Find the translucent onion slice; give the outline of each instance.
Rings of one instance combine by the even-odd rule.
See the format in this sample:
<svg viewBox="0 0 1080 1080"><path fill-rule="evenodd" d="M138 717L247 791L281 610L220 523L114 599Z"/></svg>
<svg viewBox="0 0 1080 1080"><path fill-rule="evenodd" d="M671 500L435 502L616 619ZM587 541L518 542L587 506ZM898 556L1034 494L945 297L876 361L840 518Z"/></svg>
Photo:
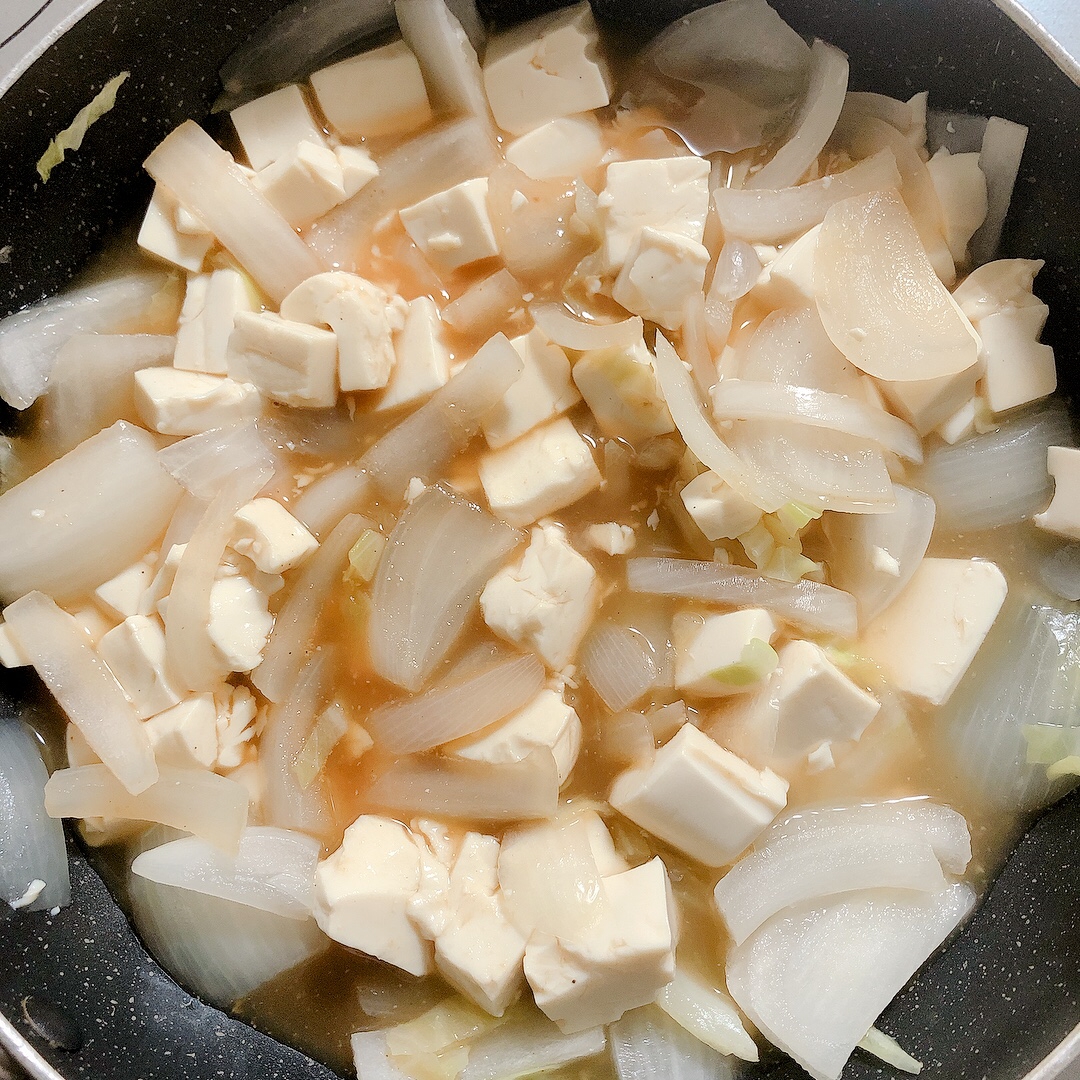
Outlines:
<svg viewBox="0 0 1080 1080"><path fill-rule="evenodd" d="M407 508L389 538L372 587L372 613L370 623L370 648L373 669L384 679L416 693L457 640L474 611L482 587L520 542L520 534L459 496L435 487L428 489Z"/></svg>
<svg viewBox="0 0 1080 1080"><path fill-rule="evenodd" d="M857 631L856 605L854 597L830 586L806 580L792 584L771 579L745 568L709 562L669 558L635 558L627 561L627 581L629 589L634 592L699 600L733 607L758 606L768 609L802 629L849 636Z"/></svg>
<svg viewBox="0 0 1080 1080"><path fill-rule="evenodd" d="M682 1027L697 1039L722 1054L733 1055L752 1062L759 1061L758 1048L746 1029L733 1000L725 993L682 968L677 967L674 979L657 995L656 1004Z"/></svg>
<svg viewBox="0 0 1080 1080"><path fill-rule="evenodd" d="M160 776L150 740L131 703L105 663L97 655L88 637L72 616L58 608L52 600L38 592L30 592L4 610L5 621L22 650L71 722L77 727L116 784L136 796L152 787ZM101 816L94 813L75 816Z"/></svg>
<svg viewBox="0 0 1080 1080"><path fill-rule="evenodd" d="M321 849L319 841L299 832L267 827L248 827L243 832L236 855L228 855L197 837L184 837L144 851L136 857L131 867L131 873L158 883L217 897L293 919L310 918L315 871Z"/></svg>
<svg viewBox="0 0 1080 1080"><path fill-rule="evenodd" d="M63 825L45 812L43 796L48 774L32 731L16 720L5 718L0 724L0 852L0 900L24 910L37 911L66 906L72 897ZM37 888L36 881L42 884L36 898L31 894Z"/></svg>
<svg viewBox="0 0 1080 1080"><path fill-rule="evenodd" d="M613 1062L618 1080L653 1080L662 1076L666 1080L733 1080L737 1072L730 1057L723 1056L689 1033L654 1004L629 1011L608 1029Z"/></svg>
<svg viewBox="0 0 1080 1080"><path fill-rule="evenodd" d="M524 707L542 688L545 674L543 666L534 655L507 658L487 667L469 677L438 686L420 695L380 706L365 718L364 726L378 747L396 755L417 753L474 733L505 718Z"/></svg>
<svg viewBox="0 0 1080 1080"><path fill-rule="evenodd" d="M835 394L809 387L782 385L738 379L727 379L716 385L712 393L713 413L717 420L748 420L795 419L804 424L840 432L873 442L907 460L921 463L923 458L921 440L913 428L900 419L850 396Z"/></svg>
<svg viewBox="0 0 1080 1080"><path fill-rule="evenodd" d="M969 248L974 264L978 266L996 257L1003 229L1026 143L1028 132L1027 127L999 117L991 117L986 125L981 147L979 165L987 179L988 212L982 225L972 238Z"/></svg>
<svg viewBox="0 0 1080 1080"><path fill-rule="evenodd" d="M254 421L248 421L233 427L216 428L182 439L159 451L158 458L164 469L189 492L201 499L212 499L229 477L240 470L251 469L271 473L275 472L279 464L277 456L259 433Z"/></svg>
<svg viewBox="0 0 1080 1080"><path fill-rule="evenodd" d="M582 645L580 663L582 674L612 712L619 712L638 700L656 681L658 676L658 663L652 647L645 637L626 626L607 620L601 620L591 630Z"/></svg>
<svg viewBox="0 0 1080 1080"><path fill-rule="evenodd" d="M586 322L573 316L561 305L554 303L536 303L529 306L529 312L535 323L552 342L565 348L583 352L607 348L630 347L642 339L643 321L635 316L621 321L608 323Z"/></svg>
<svg viewBox="0 0 1080 1080"><path fill-rule="evenodd" d="M304 489L289 510L318 538L322 539L348 514L359 510L367 500L370 488L370 482L365 471L354 465L345 465L323 476Z"/></svg>
<svg viewBox="0 0 1080 1080"><path fill-rule="evenodd" d="M979 338L932 268L907 209L895 193L879 191L845 200L829 210L820 231L815 257L815 287L818 310L829 337L849 361L865 373L888 380L905 381L942 377L966 370L978 362Z"/></svg>
<svg viewBox="0 0 1080 1080"><path fill-rule="evenodd" d="M843 111L873 116L886 122L905 135L910 134L915 121L911 105L907 102L881 94L866 92L847 92Z"/></svg>
<svg viewBox="0 0 1080 1080"><path fill-rule="evenodd" d="M555 1024L542 1015L522 1011L521 1015L512 1017L509 1021L482 1035L470 1045L468 1062L457 1080L516 1080L521 1077L534 1076L552 1069L601 1054L607 1045L604 1027L596 1027L565 1036Z"/></svg>
<svg viewBox="0 0 1080 1080"><path fill-rule="evenodd" d="M50 816L74 818L109 817L155 822L191 833L227 852L236 852L247 820L248 792L240 783L204 770L162 767L158 781L138 794L128 792L105 765L87 765L56 771L50 778L45 789L45 807Z"/></svg>
<svg viewBox="0 0 1080 1080"><path fill-rule="evenodd" d="M1075 602L1080 600L1080 544L1067 544L1050 552L1040 561L1039 576L1042 583L1058 597Z"/></svg>

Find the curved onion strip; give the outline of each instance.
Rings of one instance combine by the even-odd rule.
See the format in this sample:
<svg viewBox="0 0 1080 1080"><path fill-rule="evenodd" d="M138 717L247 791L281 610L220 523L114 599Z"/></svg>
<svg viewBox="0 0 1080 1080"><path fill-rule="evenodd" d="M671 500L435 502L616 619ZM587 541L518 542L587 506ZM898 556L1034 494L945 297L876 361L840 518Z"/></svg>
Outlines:
<svg viewBox="0 0 1080 1080"><path fill-rule="evenodd" d="M992 117L987 121L980 152L979 165L987 178L988 211L983 223L972 238L970 245L972 260L976 266L989 261L997 255L1001 236L1026 143L1028 127L997 117Z"/></svg>
<svg viewBox="0 0 1080 1080"><path fill-rule="evenodd" d="M346 514L357 511L366 502L369 491L369 481L365 471L354 465L345 465L321 477L305 489L290 508L293 515L320 540L335 527Z"/></svg>
<svg viewBox="0 0 1080 1080"><path fill-rule="evenodd" d="M619 712L638 700L657 680L658 665L649 642L641 635L626 627L604 619L591 629L582 646L580 662L580 669L592 687L612 712Z"/></svg>
<svg viewBox="0 0 1080 1080"><path fill-rule="evenodd" d="M651 1080L662 1077L666 1080L733 1080L736 1074L730 1058L721 1055L688 1032L659 1007L651 1005L626 1012L621 1019L608 1026L612 1056L618 1080Z"/></svg>
<svg viewBox="0 0 1080 1080"><path fill-rule="evenodd" d="M211 429L179 440L158 452L158 459L164 469L186 489L198 498L211 499L227 479L239 470L252 469L274 473L279 463L277 457L258 431L254 421L248 421L232 427Z"/></svg>
<svg viewBox="0 0 1080 1080"><path fill-rule="evenodd" d="M749 189L778 189L795 185L814 163L831 135L844 104L848 80L848 61L846 55L838 49L820 40L815 40L811 48L810 80L805 99L793 124L794 134L773 156L759 172L749 175L745 187Z"/></svg>
<svg viewBox="0 0 1080 1080"><path fill-rule="evenodd" d="M712 391L713 414L717 420L795 420L808 425L837 431L871 441L909 461L921 463L923 458L921 441L915 431L902 420L880 409L875 409L850 396L830 393L815 388L731 379L717 384Z"/></svg>
<svg viewBox="0 0 1080 1080"><path fill-rule="evenodd" d="M700 600L705 602L733 606L762 606L803 629L852 636L857 630L855 597L830 586L806 580L794 584L778 581L744 568L716 563L681 559L644 557L627 560L627 584L632 592Z"/></svg>
<svg viewBox="0 0 1080 1080"><path fill-rule="evenodd" d="M554 343L562 347L583 352L606 348L630 347L642 339L643 328L642 319L636 316L614 323L589 323L576 318L560 305L555 303L538 303L530 305L529 312L538 328Z"/></svg>
<svg viewBox="0 0 1080 1080"><path fill-rule="evenodd" d="M552 1069L602 1053L607 1046L604 1027L595 1027L568 1035L563 1034L554 1023L539 1014L524 1013L483 1034L470 1045L468 1061L458 1080L515 1080L520 1077L535 1076Z"/></svg>
<svg viewBox="0 0 1080 1080"><path fill-rule="evenodd" d="M901 100L877 93L851 91L846 94L843 109L844 113L853 113L872 116L888 123L903 134L908 135L914 126L915 120L911 104Z"/></svg>
<svg viewBox="0 0 1080 1080"><path fill-rule="evenodd" d="M708 984L704 980L677 966L674 979L657 995L656 1004L683 1028L695 1037L721 1054L734 1055L751 1062L759 1061L758 1048L746 1029L733 1000L725 993Z"/></svg>

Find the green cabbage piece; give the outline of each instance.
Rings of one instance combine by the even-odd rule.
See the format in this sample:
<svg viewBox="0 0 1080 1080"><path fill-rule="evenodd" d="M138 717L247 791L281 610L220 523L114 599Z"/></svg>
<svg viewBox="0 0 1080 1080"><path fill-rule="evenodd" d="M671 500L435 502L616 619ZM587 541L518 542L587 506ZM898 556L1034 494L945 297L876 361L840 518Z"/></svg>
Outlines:
<svg viewBox="0 0 1080 1080"><path fill-rule="evenodd" d="M95 97L76 116L70 125L59 133L50 143L47 149L37 163L37 171L43 183L49 180L52 170L63 161L68 151L77 151L81 146L89 127L106 114L115 106L117 93L120 87L130 76L130 72L124 71L109 81Z"/></svg>

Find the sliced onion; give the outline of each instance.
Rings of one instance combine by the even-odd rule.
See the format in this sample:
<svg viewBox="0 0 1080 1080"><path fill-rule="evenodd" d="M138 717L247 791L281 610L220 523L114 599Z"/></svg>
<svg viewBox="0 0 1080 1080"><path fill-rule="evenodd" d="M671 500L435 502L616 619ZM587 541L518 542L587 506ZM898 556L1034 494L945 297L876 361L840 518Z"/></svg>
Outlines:
<svg viewBox="0 0 1080 1080"><path fill-rule="evenodd" d="M910 103L881 94L865 92L847 92L844 104L844 112L873 116L888 123L906 136L911 133L915 120Z"/></svg>
<svg viewBox="0 0 1080 1080"><path fill-rule="evenodd" d="M618 1080L654 1080L661 1077L665 1080L733 1080L736 1074L731 1058L720 1054L690 1034L654 1004L628 1012L618 1021L608 1026L612 1056Z"/></svg>
<svg viewBox="0 0 1080 1080"><path fill-rule="evenodd" d="M189 119L173 130L146 160L145 167L152 177L172 194L212 232L270 298L278 302L303 281L325 270L320 258L301 240L281 215L251 183L228 152L219 147L205 131Z"/></svg>
<svg viewBox="0 0 1080 1080"><path fill-rule="evenodd" d="M992 528L1021 521L1044 509L1053 494L1053 483L1047 470L1047 448L1052 445L1072 445L1074 441L1072 425L1067 411L1061 402L1054 401L1006 421L994 431L970 437L954 445L941 447L930 453L916 481L935 499L939 521L944 527L965 532Z"/></svg>
<svg viewBox="0 0 1080 1080"><path fill-rule="evenodd" d="M854 894L850 898L821 906L810 905L776 916L728 956L727 983L736 1002L768 1039L819 1080L838 1080L848 1057L888 1003L975 905L975 895L968 886L959 884L928 896L880 889Z"/></svg>
<svg viewBox="0 0 1080 1080"><path fill-rule="evenodd" d="M43 793L49 776L32 732L17 720L5 718L0 724L0 853L0 900L24 910L37 911L66 906L70 902L71 894L66 848L62 823L46 814ZM36 897L31 894L38 886L42 885Z"/></svg>
<svg viewBox="0 0 1080 1080"><path fill-rule="evenodd" d="M996 257L1003 229L1026 143L1028 127L997 117L991 117L987 122L981 146L979 165L987 179L988 212L982 225L972 238L970 248L973 263L978 266Z"/></svg>
<svg viewBox="0 0 1080 1080"><path fill-rule="evenodd" d="M209 500L201 499L189 493L184 493L170 521L164 537L158 550L162 559L167 557L173 546L187 543L205 514Z"/></svg>
<svg viewBox="0 0 1080 1080"><path fill-rule="evenodd" d="M230 476L239 470L253 469L268 473L276 471L279 461L270 446L262 437L253 421L248 421L234 427L216 428L179 440L160 451L158 457L164 469L189 492L201 499L211 499Z"/></svg>
<svg viewBox="0 0 1080 1080"><path fill-rule="evenodd" d="M753 246L747 241L729 237L725 242L717 258L709 293L717 299L728 302L734 302L746 295L755 285L762 269L762 264Z"/></svg>
<svg viewBox="0 0 1080 1080"><path fill-rule="evenodd" d="M412 692L418 691L459 637L474 610L484 584L520 542L521 535L461 497L436 487L428 489L407 508L389 538L372 587L372 614L370 624L370 646L373 669L385 679Z"/></svg>
<svg viewBox="0 0 1080 1080"><path fill-rule="evenodd" d="M55 699L117 783L135 796L151 788L159 774L150 740L133 707L106 664L98 657L88 637L73 617L59 609L52 600L38 592L30 592L4 610L5 623ZM81 816L100 816L93 813Z"/></svg>
<svg viewBox="0 0 1080 1080"><path fill-rule="evenodd" d="M1045 555L1040 564L1039 577L1043 584L1060 598L1072 601L1080 601L1080 544L1067 544Z"/></svg>
<svg viewBox="0 0 1080 1080"><path fill-rule="evenodd" d="M619 712L638 700L656 681L658 674L657 661L650 643L641 635L628 627L608 620L601 620L591 629L582 646L580 664L582 674L612 712Z"/></svg>
<svg viewBox="0 0 1080 1080"><path fill-rule="evenodd" d="M58 771L51 776L45 789L45 807L50 816L78 818L109 817L155 822L191 833L228 852L236 852L247 820L248 798L246 789L238 782L202 769L160 768L160 779L135 796L127 791L105 765L92 764Z"/></svg>
<svg viewBox="0 0 1080 1080"><path fill-rule="evenodd" d="M293 919L310 918L315 871L321 848L319 841L297 832L267 827L248 827L243 832L236 855L228 855L197 837L184 837L142 852L132 863L131 873L151 881L233 901L251 908L271 912Z"/></svg>
<svg viewBox="0 0 1080 1080"><path fill-rule="evenodd" d="M634 592L698 600L734 607L759 606L770 610L805 630L849 636L857 632L856 600L850 594L820 583L805 580L792 584L771 579L748 569L718 563L669 558L635 558L627 561L627 581L629 589Z"/></svg>
<svg viewBox="0 0 1080 1080"><path fill-rule="evenodd" d="M706 299L703 293L695 291L688 296L683 308L682 343L700 399L707 401L711 390L718 377L717 365L712 353L709 335L709 322L706 310Z"/></svg>
<svg viewBox="0 0 1080 1080"><path fill-rule="evenodd" d="M820 40L815 40L811 48L809 85L802 105L793 123L794 134L757 173L753 173L747 178L746 188L779 189L795 185L815 162L832 133L845 101L848 79L848 60L844 53Z"/></svg>
<svg viewBox="0 0 1080 1080"><path fill-rule="evenodd" d="M794 187L771 190L718 189L714 194L714 204L727 237L737 237L752 243L781 243L802 234L823 221L831 206L846 199L867 193L899 188L902 182L893 153L886 149L856 164L845 171Z"/></svg>
<svg viewBox="0 0 1080 1080"><path fill-rule="evenodd" d="M364 470L354 465L345 465L319 478L303 490L290 509L294 516L304 524L317 538L321 539L327 534L348 514L359 510L368 499L370 483Z"/></svg>
<svg viewBox="0 0 1080 1080"><path fill-rule="evenodd" d="M905 1052L897 1041L873 1026L859 1043L859 1047L900 1071L915 1075L920 1074L923 1064Z"/></svg>
<svg viewBox="0 0 1080 1080"><path fill-rule="evenodd" d="M443 307L441 317L443 322L460 332L479 334L491 333L517 309L524 305L521 286L510 272L505 267L469 286L457 299Z"/></svg>
<svg viewBox="0 0 1080 1080"><path fill-rule="evenodd" d="M643 329L642 319L635 316L621 321L608 323L586 322L574 317L561 305L554 303L536 303L529 306L529 312L535 323L553 343L565 348L583 352L609 348L628 348L641 340Z"/></svg>
<svg viewBox="0 0 1080 1080"><path fill-rule="evenodd" d="M600 1054L606 1049L607 1041L603 1027L596 1027L565 1036L555 1024L541 1015L529 1012L513 1018L479 1037L470 1045L468 1061L458 1080L515 1080L522 1077L532 1076Z"/></svg>
<svg viewBox="0 0 1080 1080"><path fill-rule="evenodd" d="M709 985L703 980L677 967L674 979L657 995L656 1004L682 1027L697 1039L722 1054L736 1056L755 1063L759 1058L758 1048L746 1029L733 1000L725 993Z"/></svg>
<svg viewBox="0 0 1080 1080"><path fill-rule="evenodd" d="M508 658L462 680L438 686L420 695L381 706L367 716L363 725L379 747L395 755L420 752L474 733L505 718L525 706L543 688L544 667L533 655Z"/></svg>

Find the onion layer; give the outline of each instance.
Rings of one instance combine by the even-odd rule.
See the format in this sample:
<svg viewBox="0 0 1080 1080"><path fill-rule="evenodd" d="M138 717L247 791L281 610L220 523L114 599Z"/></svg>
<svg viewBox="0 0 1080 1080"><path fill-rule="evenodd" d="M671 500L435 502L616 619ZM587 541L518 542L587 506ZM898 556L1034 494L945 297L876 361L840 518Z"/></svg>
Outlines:
<svg viewBox="0 0 1080 1080"><path fill-rule="evenodd" d="M580 662L582 673L610 710L618 713L637 700L657 681L658 665L652 646L646 638L628 627L604 619L593 627L583 643Z"/></svg>
<svg viewBox="0 0 1080 1080"><path fill-rule="evenodd" d="M662 1077L666 1080L732 1080L736 1074L730 1058L722 1055L690 1034L654 1004L627 1012L620 1020L609 1026L612 1056L618 1080L655 1080Z"/></svg>
<svg viewBox="0 0 1080 1080"><path fill-rule="evenodd" d="M618 322L608 323L585 322L574 317L562 306L552 303L538 303L530 306L529 311L537 327L555 344L565 348L583 352L601 349L630 347L641 340L643 329L642 319L635 316Z"/></svg>

